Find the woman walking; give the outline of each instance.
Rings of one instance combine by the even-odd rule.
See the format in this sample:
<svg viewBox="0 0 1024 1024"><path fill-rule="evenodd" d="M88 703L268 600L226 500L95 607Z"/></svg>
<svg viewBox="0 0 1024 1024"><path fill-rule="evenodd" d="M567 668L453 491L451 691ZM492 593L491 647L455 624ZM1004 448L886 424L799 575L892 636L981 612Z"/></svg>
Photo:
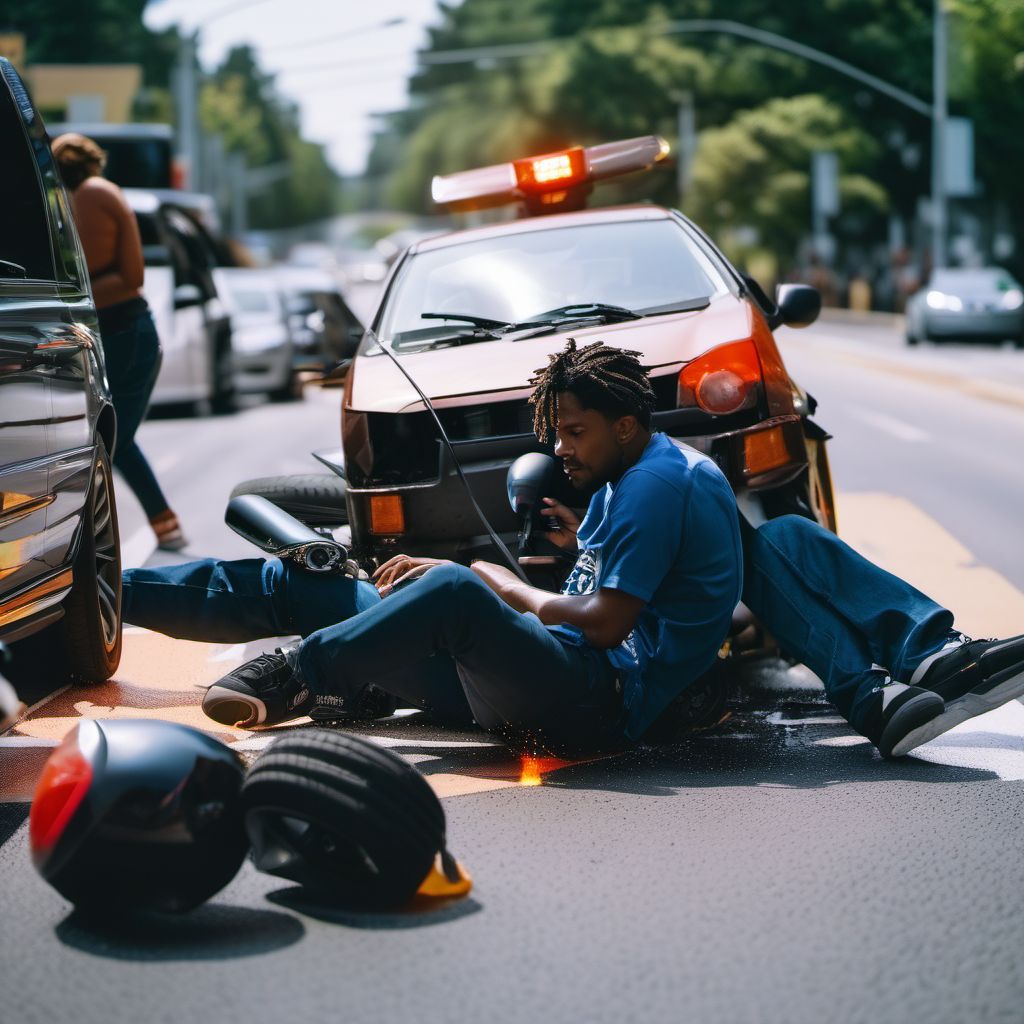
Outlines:
<svg viewBox="0 0 1024 1024"><path fill-rule="evenodd" d="M142 291L144 267L141 239L135 217L119 187L101 176L107 155L93 140L76 133L66 133L52 142L52 149L72 201L76 224L84 249L97 311L108 378L117 419L117 439L113 462L139 500L156 535L159 548L176 551L186 544L177 516L172 512L147 460L134 438L145 416L161 364L161 349L153 320Z"/></svg>

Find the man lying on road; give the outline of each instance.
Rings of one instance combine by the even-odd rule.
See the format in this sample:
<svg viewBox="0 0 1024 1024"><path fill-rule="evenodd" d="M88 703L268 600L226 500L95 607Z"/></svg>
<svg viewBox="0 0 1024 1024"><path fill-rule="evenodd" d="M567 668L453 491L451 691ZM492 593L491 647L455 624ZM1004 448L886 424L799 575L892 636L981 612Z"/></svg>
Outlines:
<svg viewBox="0 0 1024 1024"><path fill-rule="evenodd" d="M182 638L229 643L293 633L305 638L294 646L258 657L212 684L203 702L205 712L220 723L253 726L288 721L318 708L350 712L370 683L407 705L428 709L441 719L475 722L504 736L531 737L554 752L579 753L615 749L637 742L665 707L713 664L740 596L785 652L822 677L830 701L886 756L901 756L959 723L1024 693L1024 636L1005 641L972 641L953 630L953 615L907 584L877 567L809 519L786 515L755 529L739 521L732 489L713 461L650 430L654 394L637 354L597 344L578 350L572 341L534 379L535 430L542 441L555 431L555 452L576 489L594 493L582 523L570 510L549 500L547 514L560 519L564 541L578 544L577 562L559 595L531 587L503 566L478 561L471 566L398 555L376 571L375 586L343 577L320 577L275 560L211 561L125 572L124 620Z"/></svg>

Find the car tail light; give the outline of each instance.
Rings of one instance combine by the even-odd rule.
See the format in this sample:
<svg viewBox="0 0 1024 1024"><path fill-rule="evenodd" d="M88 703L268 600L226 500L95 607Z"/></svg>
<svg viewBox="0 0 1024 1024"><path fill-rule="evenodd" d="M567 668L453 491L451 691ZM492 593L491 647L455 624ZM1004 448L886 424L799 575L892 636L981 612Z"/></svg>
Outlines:
<svg viewBox="0 0 1024 1024"><path fill-rule="evenodd" d="M60 839L64 831L89 789L93 775L92 765L79 746L79 728L75 727L64 739L47 761L36 787L30 813L29 833L31 850L35 858L46 857Z"/></svg>
<svg viewBox="0 0 1024 1024"><path fill-rule="evenodd" d="M687 364L680 373L678 385L678 407L697 407L712 415L728 415L756 406L759 386L762 380L762 370L757 348L752 340L744 340L715 347Z"/></svg>
<svg viewBox="0 0 1024 1024"><path fill-rule="evenodd" d="M373 495L370 499L370 530L373 535L396 535L405 533L404 511L401 495Z"/></svg>
<svg viewBox="0 0 1024 1024"><path fill-rule="evenodd" d="M565 151L514 161L514 166L517 182L520 189L525 192L547 191L553 187L564 188L587 181L587 170L585 154L582 147L576 147Z"/></svg>

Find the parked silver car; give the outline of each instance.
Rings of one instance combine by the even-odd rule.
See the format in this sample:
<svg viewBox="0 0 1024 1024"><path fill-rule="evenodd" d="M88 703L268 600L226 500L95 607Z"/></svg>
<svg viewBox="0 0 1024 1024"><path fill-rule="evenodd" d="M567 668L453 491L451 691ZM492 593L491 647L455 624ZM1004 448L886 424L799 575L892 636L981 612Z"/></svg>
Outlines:
<svg viewBox="0 0 1024 1024"><path fill-rule="evenodd" d="M1024 348L1024 289L1010 274L998 267L972 269L962 268L941 269L934 272L926 286L909 299L906 311L906 340L908 345L915 345L922 341L986 340L995 341L1012 340L1018 348Z"/></svg>
<svg viewBox="0 0 1024 1024"><path fill-rule="evenodd" d="M296 372L293 365L294 346L288 324L284 301L273 273L265 270L244 267L219 267L214 270L214 279L231 317L233 363L236 386L241 393L263 392L275 400L293 397Z"/></svg>

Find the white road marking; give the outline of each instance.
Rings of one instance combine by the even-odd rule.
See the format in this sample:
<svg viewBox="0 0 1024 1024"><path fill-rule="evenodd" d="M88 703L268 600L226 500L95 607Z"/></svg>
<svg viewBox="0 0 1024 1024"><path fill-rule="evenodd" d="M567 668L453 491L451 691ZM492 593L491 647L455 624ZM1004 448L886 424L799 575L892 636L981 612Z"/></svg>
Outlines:
<svg viewBox="0 0 1024 1024"><path fill-rule="evenodd" d="M155 459L153 464L154 472L158 475L167 473L181 462L183 458L183 453L169 453Z"/></svg>
<svg viewBox="0 0 1024 1024"><path fill-rule="evenodd" d="M122 539L121 550L122 568L129 568L142 567L156 548L156 539L152 530L148 525L137 530L126 540Z"/></svg>
<svg viewBox="0 0 1024 1024"><path fill-rule="evenodd" d="M1011 701L1001 707L963 723L953 729L911 752L909 756L933 763L991 773L1003 781L1024 781L1024 707L1017 701Z"/></svg>
<svg viewBox="0 0 1024 1024"><path fill-rule="evenodd" d="M211 663L216 663L232 661L239 662L245 661L245 654L247 645L245 642L236 644L210 656L207 660Z"/></svg>
<svg viewBox="0 0 1024 1024"><path fill-rule="evenodd" d="M918 443L930 440L930 435L916 426L882 413L864 410L855 410L855 416L864 422L902 441L913 443Z"/></svg>

